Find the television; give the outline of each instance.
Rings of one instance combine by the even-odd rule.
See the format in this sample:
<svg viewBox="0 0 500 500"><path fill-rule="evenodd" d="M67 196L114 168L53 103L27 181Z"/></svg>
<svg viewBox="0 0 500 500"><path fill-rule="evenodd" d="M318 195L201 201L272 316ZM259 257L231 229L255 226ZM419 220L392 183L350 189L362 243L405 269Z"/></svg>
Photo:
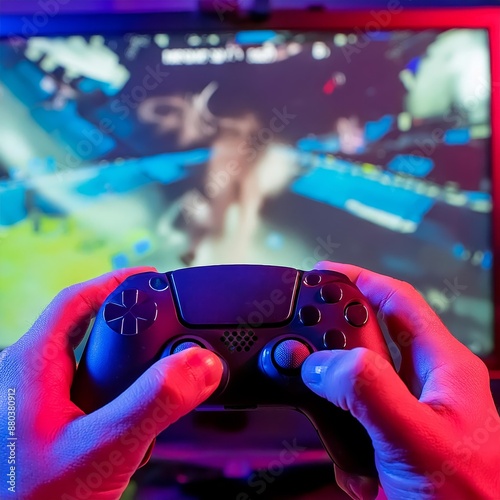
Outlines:
<svg viewBox="0 0 500 500"><path fill-rule="evenodd" d="M500 368L500 202L500 12L497 8L409 9L390 1L384 9L368 11L277 11L256 20L230 15L179 13L109 14L5 15L0 28L0 300L0 347L6 347L22 335L51 298L65 286L123 266L152 265L165 271L182 267L235 262L273 264L309 269L320 259L348 262L411 282L424 296L453 334L486 362L492 371ZM233 434L233 449L281 442L290 431L310 445L307 461L322 457L309 424L288 415L277 422L264 413L247 421L218 416L229 428L247 431ZM169 436L183 445L193 436L216 447L224 433L217 422L195 414L183 430L178 428ZM157 457L193 456L192 449L157 448ZM197 454L200 465L214 462L213 453Z"/></svg>

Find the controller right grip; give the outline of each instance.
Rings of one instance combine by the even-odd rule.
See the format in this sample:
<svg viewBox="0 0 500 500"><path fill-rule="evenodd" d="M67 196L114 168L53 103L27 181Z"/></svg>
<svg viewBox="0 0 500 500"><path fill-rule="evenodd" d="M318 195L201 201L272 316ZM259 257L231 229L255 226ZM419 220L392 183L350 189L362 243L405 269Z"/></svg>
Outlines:
<svg viewBox="0 0 500 500"><path fill-rule="evenodd" d="M337 407L325 399L317 397L321 400L315 402L310 408L300 410L308 417L316 430L325 449L335 465L347 473L370 477L378 477L374 459L374 450L371 439L366 430L359 421L354 418L349 412Z"/></svg>

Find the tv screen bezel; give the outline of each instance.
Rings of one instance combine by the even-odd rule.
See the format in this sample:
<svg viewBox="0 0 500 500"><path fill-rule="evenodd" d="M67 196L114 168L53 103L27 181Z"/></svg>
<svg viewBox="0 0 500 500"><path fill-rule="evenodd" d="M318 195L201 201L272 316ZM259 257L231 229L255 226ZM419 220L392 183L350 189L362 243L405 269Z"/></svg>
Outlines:
<svg viewBox="0 0 500 500"><path fill-rule="evenodd" d="M339 11L317 10L275 10L270 15L257 18L239 17L233 12L223 12L208 14L200 12L170 12L70 13L62 10L54 15L41 9L29 13L2 15L0 26L0 40L12 37L19 39L35 36L51 36L103 34L113 35L129 33L183 32L202 31L220 32L231 30L261 30L266 29L308 31L354 31L360 34L376 31L467 28L488 30L489 35L491 62L491 131L492 187L493 207L492 212L493 288L492 293L494 304L494 352L484 360L494 377L500 377L500 178L500 7L430 8L407 9L397 0L392 0L382 9Z"/></svg>

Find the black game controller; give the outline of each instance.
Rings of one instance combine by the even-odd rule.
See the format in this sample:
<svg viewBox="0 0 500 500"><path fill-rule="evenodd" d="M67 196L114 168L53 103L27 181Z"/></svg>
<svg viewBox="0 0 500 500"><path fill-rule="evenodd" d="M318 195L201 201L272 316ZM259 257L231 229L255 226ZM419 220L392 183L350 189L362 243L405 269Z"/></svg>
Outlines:
<svg viewBox="0 0 500 500"><path fill-rule="evenodd" d="M376 476L372 443L366 431L350 413L338 408L309 390L302 381L300 371L302 363L310 353L320 350L365 347L374 350L390 361L390 356L374 313L358 288L344 275L333 271L317 270L306 272L291 268L255 265L222 265L182 269L162 274L151 272L130 276L108 297L99 312L78 368L72 390L72 400L87 413L96 410L115 398L126 389L157 360L193 346L200 346L218 354L224 365L224 376L219 388L201 407L205 410L248 410L263 407L278 407L295 409L305 414L315 427L328 453L337 466L346 472L369 476Z"/></svg>

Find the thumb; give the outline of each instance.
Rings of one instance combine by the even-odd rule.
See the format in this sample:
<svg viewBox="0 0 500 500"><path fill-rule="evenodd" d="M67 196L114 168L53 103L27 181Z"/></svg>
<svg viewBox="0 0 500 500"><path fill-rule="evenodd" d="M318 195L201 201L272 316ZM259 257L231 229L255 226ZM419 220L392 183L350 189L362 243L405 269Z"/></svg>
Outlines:
<svg viewBox="0 0 500 500"><path fill-rule="evenodd" d="M85 425L98 430L96 438L99 442L99 447L103 449L108 446L128 456L137 454L137 460L141 460L153 439L171 424L192 410L212 394L219 384L222 376L223 366L217 355L205 349L192 348L159 360L144 373L125 391L114 400L98 410L85 417ZM96 447L92 437L88 444L89 448Z"/></svg>
<svg viewBox="0 0 500 500"><path fill-rule="evenodd" d="M306 385L317 394L325 398L337 406L350 412L367 430L375 445L383 443L397 443L401 446L410 445L409 428L414 428L421 422L429 423L429 414L432 410L418 401L409 391L397 374L390 363L375 352L364 348L357 348L347 351L322 351L311 354L302 365L302 377Z"/></svg>

